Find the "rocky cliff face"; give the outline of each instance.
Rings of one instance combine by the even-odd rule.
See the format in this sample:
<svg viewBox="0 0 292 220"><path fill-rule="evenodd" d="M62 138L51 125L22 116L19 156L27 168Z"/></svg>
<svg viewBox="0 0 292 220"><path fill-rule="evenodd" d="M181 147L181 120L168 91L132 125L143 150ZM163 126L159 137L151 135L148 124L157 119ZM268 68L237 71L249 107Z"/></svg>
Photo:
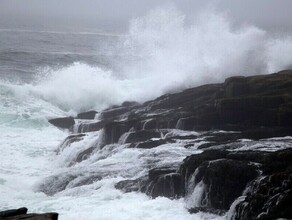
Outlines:
<svg viewBox="0 0 292 220"><path fill-rule="evenodd" d="M176 163L166 163L162 166L157 158L152 158L146 174L135 179L131 178L116 182L115 187L125 192L140 191L152 197L163 196L174 199L184 197L188 208L192 212L205 211L220 214L228 213L227 218L232 219L263 219L292 218L292 214L289 206L292 202L292 138L271 138L278 137L292 136L292 71L288 70L274 74L246 77L234 77L226 79L224 83L200 86L177 93L164 95L154 100L141 104L134 102L126 102L119 106L115 106L98 113L94 111L80 114L75 118L63 118L49 120L57 127L68 129L74 134L68 137L59 148L59 153L74 143L80 141L90 133L100 132L97 140L87 147L79 151L72 163L78 163L88 158L98 151L118 144L128 148L151 150L166 145L183 147L185 154L179 155ZM66 188L72 181L76 181L78 173L64 178L51 177L44 185L40 186L40 190L48 194L53 194ZM80 184L86 184L103 178L104 174L100 173L87 176ZM52 190L51 185L58 186Z"/></svg>

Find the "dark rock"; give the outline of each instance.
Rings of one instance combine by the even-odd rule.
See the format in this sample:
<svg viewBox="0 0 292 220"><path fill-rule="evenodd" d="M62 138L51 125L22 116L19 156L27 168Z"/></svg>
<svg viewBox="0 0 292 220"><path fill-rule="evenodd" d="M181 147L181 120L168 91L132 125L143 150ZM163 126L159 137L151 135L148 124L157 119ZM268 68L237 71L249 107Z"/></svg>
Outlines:
<svg viewBox="0 0 292 220"><path fill-rule="evenodd" d="M21 209L16 209L8 210L0 212L0 219L7 220L19 220L23 219L28 220L57 220L58 218L58 213L53 213L37 214L33 213L27 214L27 208L19 208Z"/></svg>
<svg viewBox="0 0 292 220"><path fill-rule="evenodd" d="M258 163L264 164L273 162L272 155L275 154L271 152L253 151L236 151L234 152L230 152L226 157L226 158L234 160L248 161Z"/></svg>
<svg viewBox="0 0 292 220"><path fill-rule="evenodd" d="M147 105L151 106L150 110L152 111L158 109L175 109L182 108L186 110L189 110L196 106L196 103L204 104L208 102L209 101L211 97L213 97L216 92L220 87L220 85L218 84L211 84L209 85L205 85L194 88L188 89L181 92L169 95L169 94L162 96L151 102Z"/></svg>
<svg viewBox="0 0 292 220"><path fill-rule="evenodd" d="M189 213L194 214L198 213L199 212L205 212L213 214L222 216L223 215L226 213L225 211L211 208L207 207L196 207L188 209Z"/></svg>
<svg viewBox="0 0 292 220"><path fill-rule="evenodd" d="M148 119L144 122L142 123L144 123L142 127L144 130L157 129L158 129L157 122L157 120L155 119Z"/></svg>
<svg viewBox="0 0 292 220"><path fill-rule="evenodd" d="M31 213L33 214L28 214L20 215L4 218L0 218L0 219L11 220L23 220L21 219L26 220L58 220L58 213L51 213L39 214Z"/></svg>
<svg viewBox="0 0 292 220"><path fill-rule="evenodd" d="M139 103L134 101L126 101L124 102L123 102L121 106L126 107L130 107L134 106L139 105Z"/></svg>
<svg viewBox="0 0 292 220"><path fill-rule="evenodd" d="M194 140L199 136L195 135L184 135L180 136L174 135L176 136L166 136L166 139L169 140L190 140L194 139Z"/></svg>
<svg viewBox="0 0 292 220"><path fill-rule="evenodd" d="M119 182L115 184L115 188L120 190L126 193L128 192L139 191L143 191L144 193L147 184L148 178L144 176L137 179L131 180L124 180Z"/></svg>
<svg viewBox="0 0 292 220"><path fill-rule="evenodd" d="M181 178L181 175L178 173L176 173L176 170L172 168L154 168L149 171L148 179L144 182L144 187L140 190L153 198L160 196L162 196L167 197L173 199L182 197L183 189Z"/></svg>
<svg viewBox="0 0 292 220"><path fill-rule="evenodd" d="M231 132L233 133L227 132L229 133L221 132L210 132L212 133L207 133L203 135L205 137L204 140L207 141L214 143L217 145L219 145L231 143L235 142L237 140L242 138L243 136L241 132Z"/></svg>
<svg viewBox="0 0 292 220"><path fill-rule="evenodd" d="M0 216L1 218L14 216L18 215L22 215L27 213L28 209L25 207L21 207L23 208L15 209L14 209L3 211L0 212Z"/></svg>
<svg viewBox="0 0 292 220"><path fill-rule="evenodd" d="M168 167L166 168L156 168L149 170L149 175L148 173L149 178L151 181L155 179L161 175L172 173L176 172L176 169L168 168Z"/></svg>
<svg viewBox="0 0 292 220"><path fill-rule="evenodd" d="M277 173L254 181L253 182L246 193L246 197L243 201L236 205L235 210L234 216L233 216L235 220L241 220L258 219L262 220L273 219L292 219L292 212L291 208L292 200L292 175L291 170L286 172L281 173Z"/></svg>
<svg viewBox="0 0 292 220"><path fill-rule="evenodd" d="M139 181L138 179L136 180L124 180L119 182L115 184L115 188L120 190L126 193L135 191L139 191L140 187L139 186Z"/></svg>
<svg viewBox="0 0 292 220"><path fill-rule="evenodd" d="M178 173L167 173L169 174L165 174L159 175L151 181L150 182L147 186L146 191L145 191L147 195L149 195L153 198L155 198L159 196L162 196L174 199L182 197L183 189L181 178L181 175Z"/></svg>
<svg viewBox="0 0 292 220"><path fill-rule="evenodd" d="M127 112L128 112L129 108L127 107L116 107L118 108L114 108L102 111L100 114L100 115L99 119L103 119L102 120L106 119L110 119L118 117Z"/></svg>
<svg viewBox="0 0 292 220"><path fill-rule="evenodd" d="M258 104L259 102L260 104L260 98L254 97L243 97L239 98L235 97L237 98L227 98L220 100L220 102L218 106L220 114L220 120L221 124L244 124L244 126L247 122L245 121L256 121L258 116L261 112L261 110ZM258 124L258 122L255 123Z"/></svg>
<svg viewBox="0 0 292 220"><path fill-rule="evenodd" d="M292 149L287 149L276 152L272 152L252 151L239 151L231 152L225 157L229 159L242 161L258 163L259 164L259 168L263 171L263 174L271 174L277 172L282 172L286 170L292 163Z"/></svg>
<svg viewBox="0 0 292 220"><path fill-rule="evenodd" d="M49 122L50 123L57 127L65 129L70 129L75 123L75 121L73 117L63 117L65 118L60 118L52 119L48 120Z"/></svg>
<svg viewBox="0 0 292 220"><path fill-rule="evenodd" d="M68 136L60 145L57 151L57 153L61 153L59 152L61 151L65 148L69 146L73 143L81 141L85 135L86 134L75 134Z"/></svg>
<svg viewBox="0 0 292 220"><path fill-rule="evenodd" d="M78 114L76 118L79 119L94 119L96 114L99 112L93 110L91 111L83 112Z"/></svg>
<svg viewBox="0 0 292 220"><path fill-rule="evenodd" d="M193 129L197 131L203 131L215 129L219 127L220 125L220 118L218 112L216 112L215 110L210 113L206 112L200 114L196 114L196 116L194 120L194 127Z"/></svg>
<svg viewBox="0 0 292 220"><path fill-rule="evenodd" d="M290 103L287 103L280 105L279 110L279 126L285 126L290 127L292 124L292 102L288 102Z"/></svg>
<svg viewBox="0 0 292 220"><path fill-rule="evenodd" d="M130 147L139 148L147 149L154 148L163 144L167 143L166 140L161 139L159 140L151 140L143 142L140 142L136 144L131 144Z"/></svg>
<svg viewBox="0 0 292 220"><path fill-rule="evenodd" d="M158 130L139 130L141 131L137 131L131 132L128 134L123 142L126 143L133 143L146 141L152 138L160 138L161 136L161 132Z"/></svg>
<svg viewBox="0 0 292 220"><path fill-rule="evenodd" d="M257 167L246 162L224 159L219 160L211 161L202 163L198 168L198 172L196 177L196 181L200 182L202 180L206 187L205 197L207 197L203 199L207 202L206 206L212 208L227 211L236 198L240 196L248 183L254 179L258 176Z"/></svg>
<svg viewBox="0 0 292 220"><path fill-rule="evenodd" d="M244 130L258 129L265 125L268 128L282 127L283 131L289 128L292 120L292 101L292 71L285 71L284 73L278 74L265 75L245 77L233 77L228 79L222 84L211 84L185 90L181 92L162 96L156 99L140 105L136 103L124 103L123 106L105 110L101 114L100 119L106 119L111 122L115 119L125 118L128 121L136 120L135 130L145 129L146 130L151 129L174 128L185 130L207 130L214 129L237 130L246 131Z"/></svg>
<svg viewBox="0 0 292 220"><path fill-rule="evenodd" d="M242 132L242 138L254 139L256 140L273 137L279 137L288 136L292 135L292 130L291 128L277 127L272 127L274 128L268 127L261 127L257 128L244 130Z"/></svg>
<svg viewBox="0 0 292 220"><path fill-rule="evenodd" d="M271 174L276 173L283 172L288 169L289 169L290 166L292 166L292 149L290 148L283 150L273 153L271 159L267 162L263 168L264 173L267 174Z"/></svg>
<svg viewBox="0 0 292 220"><path fill-rule="evenodd" d="M75 128L77 133L81 133L88 132L98 131L102 129L108 122L105 120L101 120L103 121L84 122L76 122L78 123L74 126Z"/></svg>
<svg viewBox="0 0 292 220"><path fill-rule="evenodd" d="M200 154L196 154L189 156L184 159L183 163L180 168L180 172L182 176L183 176L185 180L189 179L190 175L192 175L198 167L200 165L204 162L207 161L221 159L226 157L228 153L227 151L219 150L207 150Z"/></svg>
<svg viewBox="0 0 292 220"><path fill-rule="evenodd" d="M182 130L194 130L195 122L195 118L193 117L189 117L187 118L180 118L177 123L176 128Z"/></svg>
<svg viewBox="0 0 292 220"><path fill-rule="evenodd" d="M251 93L251 89L249 84L247 82L247 78L243 77L232 77L226 80L225 81L225 93L226 97L231 98L231 97L246 96L250 94Z"/></svg>
<svg viewBox="0 0 292 220"><path fill-rule="evenodd" d="M116 122L115 121L107 123L104 127L104 145L110 144L117 143L122 135L130 130L137 122L137 121Z"/></svg>
<svg viewBox="0 0 292 220"><path fill-rule="evenodd" d="M76 161L75 159L74 163L78 163L82 161L88 159L86 158L90 158L89 157L94 150L95 148L95 146L91 146L93 147L90 147L80 152L77 156ZM69 164L72 165L74 164Z"/></svg>
<svg viewBox="0 0 292 220"><path fill-rule="evenodd" d="M199 148L196 149L205 149L218 145L216 142L207 142L209 143L204 143L197 147Z"/></svg>
<svg viewBox="0 0 292 220"><path fill-rule="evenodd" d="M194 146L194 144L188 144L184 145L184 148L189 148Z"/></svg>

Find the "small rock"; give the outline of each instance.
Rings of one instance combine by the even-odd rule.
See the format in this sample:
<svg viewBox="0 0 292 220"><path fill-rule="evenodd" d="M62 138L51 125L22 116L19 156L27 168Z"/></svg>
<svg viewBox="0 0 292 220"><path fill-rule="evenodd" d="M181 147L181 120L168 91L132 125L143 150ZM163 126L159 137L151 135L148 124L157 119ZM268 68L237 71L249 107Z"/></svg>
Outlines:
<svg viewBox="0 0 292 220"><path fill-rule="evenodd" d="M62 117L64 118L60 118L50 119L49 122L50 123L57 127L65 129L70 129L75 123L75 121L73 117Z"/></svg>

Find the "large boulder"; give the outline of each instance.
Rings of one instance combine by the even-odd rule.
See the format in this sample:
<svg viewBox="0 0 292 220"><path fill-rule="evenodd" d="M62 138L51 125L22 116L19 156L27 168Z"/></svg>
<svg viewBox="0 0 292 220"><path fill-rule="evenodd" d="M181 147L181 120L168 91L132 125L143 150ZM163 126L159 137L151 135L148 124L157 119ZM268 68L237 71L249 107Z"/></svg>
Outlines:
<svg viewBox="0 0 292 220"><path fill-rule="evenodd" d="M145 193L153 198L155 198L159 196L162 196L174 199L174 198L178 198L182 197L183 193L183 188L181 178L181 174L177 173L175 169L167 168L154 168L149 171L148 179L145 190Z"/></svg>
<svg viewBox="0 0 292 220"><path fill-rule="evenodd" d="M235 213L233 213L233 220L244 220L257 219L261 220L276 219L292 219L292 211L291 207L292 201L292 170L290 167L289 171L278 173L264 177L254 181L248 189L245 195L245 199L235 206Z"/></svg>
<svg viewBox="0 0 292 220"><path fill-rule="evenodd" d="M248 163L248 162L225 159L210 161L202 163L198 168L195 179L196 182L202 182L204 185L204 190L205 190L200 203L199 206L205 206L216 209L223 210L227 211L236 198L240 196L243 192L249 182L256 178L259 174L257 171L257 167Z"/></svg>
<svg viewBox="0 0 292 220"><path fill-rule="evenodd" d="M119 140L121 136L127 132L134 126L137 124L137 121L133 120L129 121L113 121L106 124L105 125L103 128L104 132L103 141L103 145L118 143Z"/></svg>
<svg viewBox="0 0 292 220"><path fill-rule="evenodd" d="M206 150L200 154L196 154L186 157L183 162L180 168L180 172L183 177L183 180L186 180L186 182L195 171L203 162L208 161L226 158L228 152L223 150ZM183 184L186 185L186 183Z"/></svg>
<svg viewBox="0 0 292 220"><path fill-rule="evenodd" d="M232 153L227 157L235 157L240 158L243 160L248 160L262 163L261 168L264 175L252 181L245 191L243 199L235 203L231 215L232 219L237 220L260 219L260 220L273 219L278 219L282 218L287 219L292 219L292 212L290 207L292 203L292 150L290 148L276 152L248 152L249 157L243 156L244 152L239 153L241 154Z"/></svg>

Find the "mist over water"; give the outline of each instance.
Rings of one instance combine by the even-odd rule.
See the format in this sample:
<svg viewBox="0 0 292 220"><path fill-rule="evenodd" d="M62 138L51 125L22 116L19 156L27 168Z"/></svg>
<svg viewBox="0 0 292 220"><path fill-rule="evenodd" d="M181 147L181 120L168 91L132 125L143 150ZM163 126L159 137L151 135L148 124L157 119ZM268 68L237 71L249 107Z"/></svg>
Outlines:
<svg viewBox="0 0 292 220"><path fill-rule="evenodd" d="M292 40L291 36L275 37L256 27L244 25L240 27L235 27L226 15L209 8L195 16L192 23L187 23L185 15L173 6L152 10L144 16L132 20L127 34L120 37L112 47L104 48L105 53L109 54L114 58L108 67L99 67L82 63L77 63L55 70L46 70L46 78L43 73L38 73L41 81L30 87L34 93L66 110L72 110L79 111L93 108L101 109L113 104L119 104L126 100L142 102L161 95L167 92L171 92L208 83L222 82L226 77L237 75L248 75L272 73L289 67L292 63L292 59L290 55L292 51Z"/></svg>

